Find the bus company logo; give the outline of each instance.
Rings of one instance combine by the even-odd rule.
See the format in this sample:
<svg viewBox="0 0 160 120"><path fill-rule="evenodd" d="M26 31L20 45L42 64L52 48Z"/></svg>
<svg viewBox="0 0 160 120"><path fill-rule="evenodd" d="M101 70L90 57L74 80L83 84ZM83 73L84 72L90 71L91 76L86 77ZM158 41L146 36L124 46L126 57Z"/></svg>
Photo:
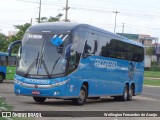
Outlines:
<svg viewBox="0 0 160 120"><path fill-rule="evenodd" d="M112 69L116 69L117 67L117 63L118 62L109 60L99 59L95 59L95 64L94 62L95 67L100 68Z"/></svg>
<svg viewBox="0 0 160 120"><path fill-rule="evenodd" d="M133 63L130 63L128 69L128 75L130 79L133 79L134 75L134 67Z"/></svg>
<svg viewBox="0 0 160 120"><path fill-rule="evenodd" d="M38 84L49 84L49 80L42 80L30 79L25 79L24 83L25 81L25 83Z"/></svg>

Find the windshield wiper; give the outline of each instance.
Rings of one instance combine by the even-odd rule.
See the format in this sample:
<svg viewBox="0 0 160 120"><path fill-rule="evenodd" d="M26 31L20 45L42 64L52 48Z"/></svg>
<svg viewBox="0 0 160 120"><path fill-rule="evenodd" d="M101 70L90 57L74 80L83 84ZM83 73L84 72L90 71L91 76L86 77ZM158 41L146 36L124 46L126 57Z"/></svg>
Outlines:
<svg viewBox="0 0 160 120"><path fill-rule="evenodd" d="M39 71L41 67L42 64L43 66L45 71L49 79L50 77L51 79L51 75L50 75L44 60L43 57L43 53L42 56L38 66L37 75L39 74Z"/></svg>
<svg viewBox="0 0 160 120"><path fill-rule="evenodd" d="M42 63L46 73L47 73L48 78L51 78L51 75L50 75L46 65L44 60L42 60Z"/></svg>
<svg viewBox="0 0 160 120"><path fill-rule="evenodd" d="M51 75L53 71L54 70L56 65L60 59L62 57L60 56L55 62L55 63L52 68Z"/></svg>
<svg viewBox="0 0 160 120"><path fill-rule="evenodd" d="M38 57L39 59L39 51L38 54L36 58L28 68L24 76L27 76L33 68L36 64L36 68L39 61Z"/></svg>

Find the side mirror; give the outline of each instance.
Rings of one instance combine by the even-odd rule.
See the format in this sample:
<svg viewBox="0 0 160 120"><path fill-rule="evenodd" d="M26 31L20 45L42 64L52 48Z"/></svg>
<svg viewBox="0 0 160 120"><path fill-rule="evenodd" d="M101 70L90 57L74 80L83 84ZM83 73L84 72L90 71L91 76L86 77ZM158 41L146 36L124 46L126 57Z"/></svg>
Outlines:
<svg viewBox="0 0 160 120"><path fill-rule="evenodd" d="M19 41L15 41L11 43L8 47L8 51L10 57L11 56L12 48L17 44L21 44L22 43L21 40L17 40Z"/></svg>

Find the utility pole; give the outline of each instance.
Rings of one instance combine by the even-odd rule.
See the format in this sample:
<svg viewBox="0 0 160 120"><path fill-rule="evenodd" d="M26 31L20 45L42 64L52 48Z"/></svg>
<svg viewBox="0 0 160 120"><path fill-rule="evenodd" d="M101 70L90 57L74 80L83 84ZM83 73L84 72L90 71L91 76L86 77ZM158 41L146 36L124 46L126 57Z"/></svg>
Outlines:
<svg viewBox="0 0 160 120"><path fill-rule="evenodd" d="M124 23L121 24L123 24L122 29L122 33L124 33Z"/></svg>
<svg viewBox="0 0 160 120"><path fill-rule="evenodd" d="M32 26L32 17L30 23Z"/></svg>
<svg viewBox="0 0 160 120"><path fill-rule="evenodd" d="M114 30L114 34L116 31L116 25L117 13L121 13L117 11L113 11L115 14L115 23Z"/></svg>
<svg viewBox="0 0 160 120"><path fill-rule="evenodd" d="M41 21L40 18L41 20L41 0L40 0L39 5L39 14L38 23L42 22Z"/></svg>
<svg viewBox="0 0 160 120"><path fill-rule="evenodd" d="M66 0L66 5L64 9L65 11L65 20L63 21L68 22L68 11L70 7L68 7L68 0Z"/></svg>

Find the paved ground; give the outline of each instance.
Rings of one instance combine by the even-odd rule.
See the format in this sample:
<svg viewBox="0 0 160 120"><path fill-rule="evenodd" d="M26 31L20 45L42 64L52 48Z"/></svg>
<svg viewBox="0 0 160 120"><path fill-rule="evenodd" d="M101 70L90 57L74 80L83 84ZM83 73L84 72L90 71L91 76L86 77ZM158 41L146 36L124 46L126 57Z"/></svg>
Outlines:
<svg viewBox="0 0 160 120"><path fill-rule="evenodd" d="M48 99L45 103L41 104L35 103L31 97L21 96L16 96L13 92L13 82L5 82L1 84L0 85L0 96L5 97L7 103L12 106L14 107L14 111L160 111L160 93L159 95L160 88L148 87L144 87L143 95L139 96L135 96L132 101L125 102L121 102L115 101L111 98L110 97L104 98L97 100L87 100L87 103L83 106L77 106L73 105L71 101L58 100L52 99ZM129 120L127 119L136 120L159 120L160 118L139 118L135 117L129 118L123 118L117 117L119 118L111 117L112 118L106 117L99 117L101 118L93 117L94 118L88 117L90 118L78 117L80 118L75 117L51 118L47 117L49 118L39 118L36 120L44 120L44 119L48 120L52 120L57 119L64 120L68 119L69 120L86 120L91 119L95 120L99 119L106 120Z"/></svg>

